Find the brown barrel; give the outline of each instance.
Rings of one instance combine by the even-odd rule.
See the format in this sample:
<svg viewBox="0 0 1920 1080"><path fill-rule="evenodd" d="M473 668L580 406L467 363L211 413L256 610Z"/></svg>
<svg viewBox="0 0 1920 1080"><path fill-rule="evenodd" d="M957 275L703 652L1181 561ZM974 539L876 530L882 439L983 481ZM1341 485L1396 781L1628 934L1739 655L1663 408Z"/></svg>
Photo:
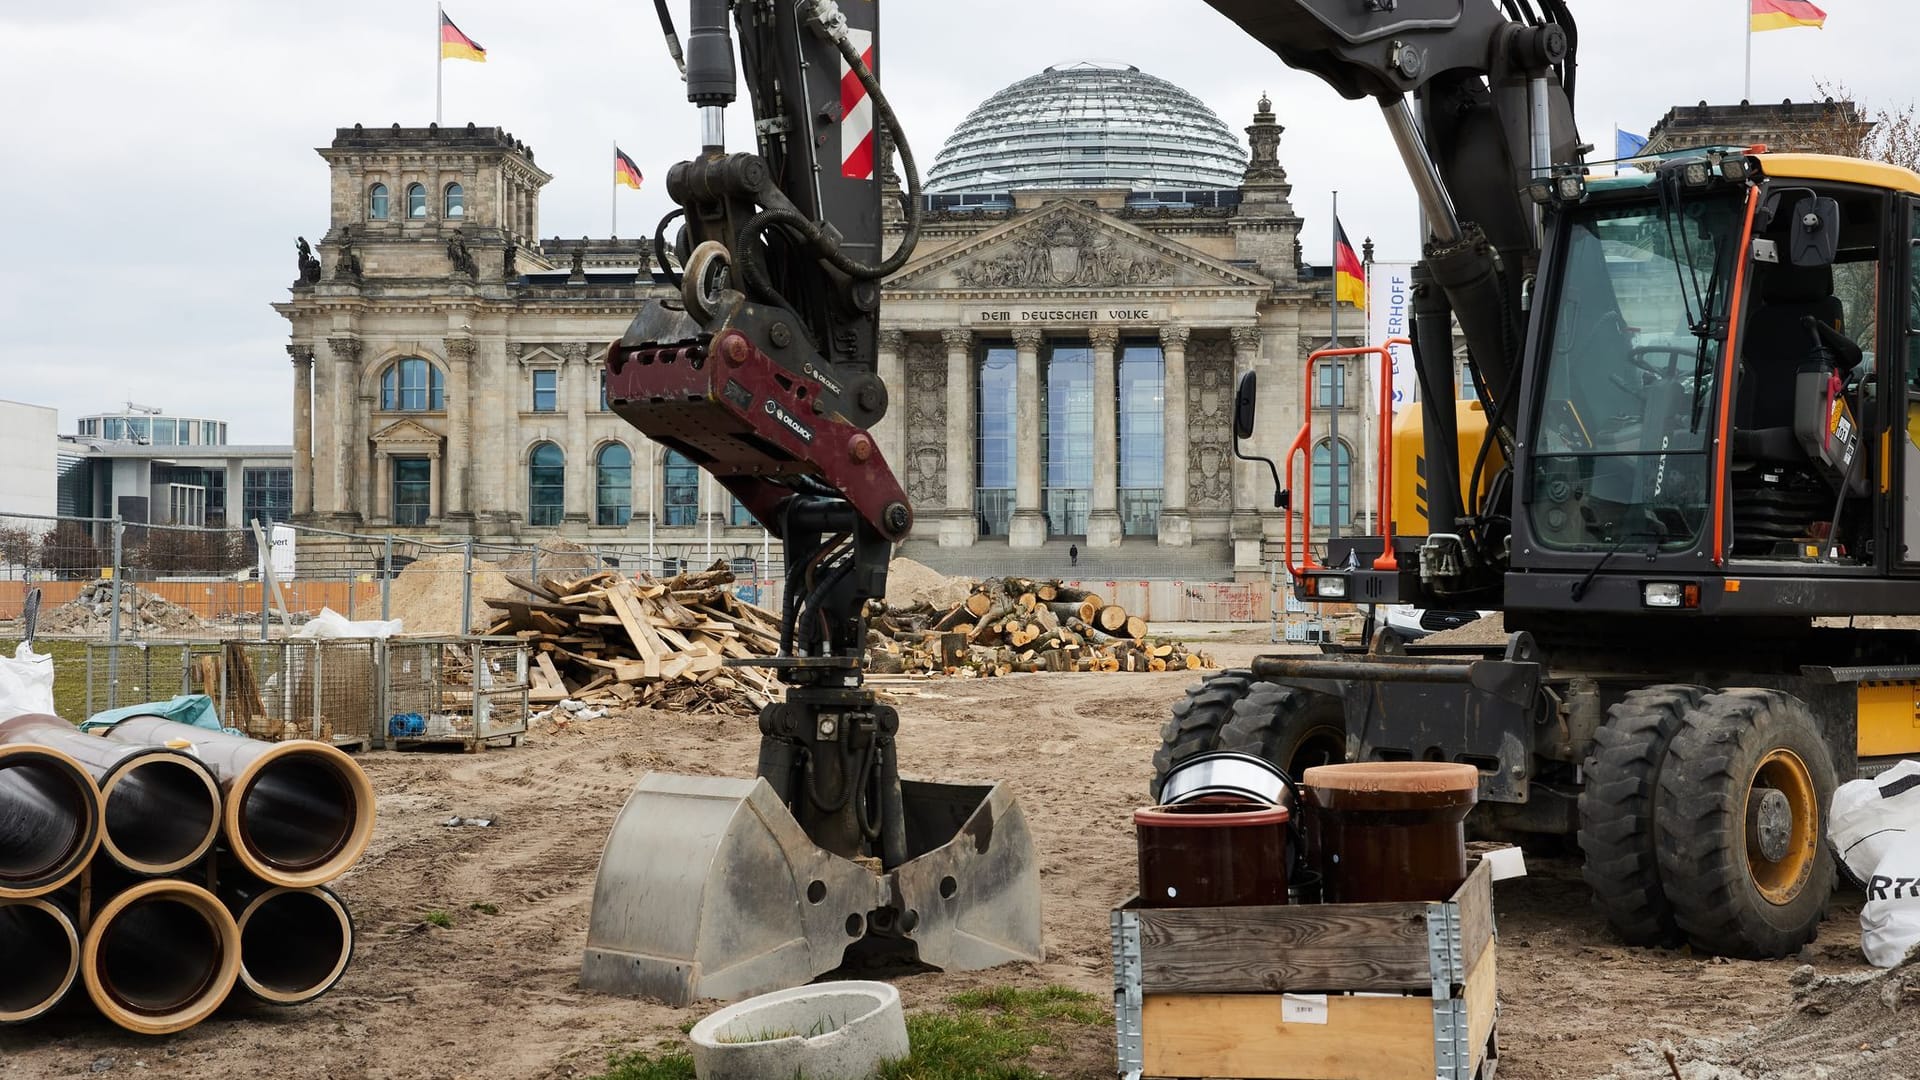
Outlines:
<svg viewBox="0 0 1920 1080"><path fill-rule="evenodd" d="M1288 884L1288 808L1245 802L1205 801L1136 810L1134 817L1137 832L1141 904L1150 907L1262 906L1286 904Z"/></svg>
<svg viewBox="0 0 1920 1080"><path fill-rule="evenodd" d="M1304 772L1301 783L1309 806L1303 816L1307 848L1322 874L1324 902L1437 901L1448 899L1468 875L1463 822L1477 800L1478 772L1473 765L1436 762L1363 762L1312 767Z"/></svg>

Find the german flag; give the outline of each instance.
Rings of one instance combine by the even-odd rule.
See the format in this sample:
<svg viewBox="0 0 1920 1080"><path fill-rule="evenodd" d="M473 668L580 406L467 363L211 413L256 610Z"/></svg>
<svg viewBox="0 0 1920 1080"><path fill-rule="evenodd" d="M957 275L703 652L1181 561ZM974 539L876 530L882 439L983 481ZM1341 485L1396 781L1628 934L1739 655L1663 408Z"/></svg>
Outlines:
<svg viewBox="0 0 1920 1080"><path fill-rule="evenodd" d="M1366 306L1366 287L1364 267L1348 239L1343 227L1336 218L1336 230L1337 234L1335 260L1336 301L1349 303L1363 311Z"/></svg>
<svg viewBox="0 0 1920 1080"><path fill-rule="evenodd" d="M1751 0L1750 27L1752 31L1767 31L1801 27L1823 28L1826 13L1808 0Z"/></svg>
<svg viewBox="0 0 1920 1080"><path fill-rule="evenodd" d="M644 178L642 172L632 159L616 146L615 177L615 183L640 191Z"/></svg>
<svg viewBox="0 0 1920 1080"><path fill-rule="evenodd" d="M439 16L441 59L454 59L485 62L486 50L457 27L442 11Z"/></svg>

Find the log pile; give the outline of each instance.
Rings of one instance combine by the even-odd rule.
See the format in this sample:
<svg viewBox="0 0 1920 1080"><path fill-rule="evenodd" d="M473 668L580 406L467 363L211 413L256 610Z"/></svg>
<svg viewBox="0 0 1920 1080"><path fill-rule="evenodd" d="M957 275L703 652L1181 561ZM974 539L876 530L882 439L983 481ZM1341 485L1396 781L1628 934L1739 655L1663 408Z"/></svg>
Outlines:
<svg viewBox="0 0 1920 1080"><path fill-rule="evenodd" d="M968 677L995 677L1021 672L1131 672L1195 670L1216 666L1204 653L1189 651L1183 643L1151 638L1146 620L1091 592L1051 580L996 578L976 584L965 601L946 611L925 604L891 608L869 620L868 671L877 674L937 674Z"/></svg>
<svg viewBox="0 0 1920 1080"><path fill-rule="evenodd" d="M736 598L729 588L735 576L720 563L712 568L658 580L644 573L630 578L609 570L540 575L538 580L507 574L508 583L533 598L486 598L485 604L502 615L485 632L522 638L530 647L531 702L549 704L569 699L611 707L653 707L700 713L753 712L780 696L780 685L766 669L726 666L726 660L769 657L778 651L779 627L776 616Z"/></svg>

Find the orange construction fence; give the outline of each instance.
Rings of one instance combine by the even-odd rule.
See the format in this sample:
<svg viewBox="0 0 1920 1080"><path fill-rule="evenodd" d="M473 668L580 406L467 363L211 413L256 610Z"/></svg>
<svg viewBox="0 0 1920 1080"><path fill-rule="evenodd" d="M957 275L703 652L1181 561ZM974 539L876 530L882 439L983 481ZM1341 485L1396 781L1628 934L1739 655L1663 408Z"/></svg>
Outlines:
<svg viewBox="0 0 1920 1080"><path fill-rule="evenodd" d="M130 582L125 583L190 610L203 619L217 619L261 611L261 582ZM378 582L300 581L282 582L281 590L289 611L315 613L324 607L366 618L378 617L381 590ZM39 588L42 592L42 612L73 601L91 581L38 581L0 580L0 620L15 619L21 615L28 588Z"/></svg>

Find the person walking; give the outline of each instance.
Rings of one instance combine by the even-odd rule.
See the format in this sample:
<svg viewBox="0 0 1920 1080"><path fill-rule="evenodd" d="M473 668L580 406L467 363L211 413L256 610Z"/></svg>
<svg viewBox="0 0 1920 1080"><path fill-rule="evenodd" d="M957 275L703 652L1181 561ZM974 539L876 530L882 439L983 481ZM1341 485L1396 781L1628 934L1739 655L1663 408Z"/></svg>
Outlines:
<svg viewBox="0 0 1920 1080"><path fill-rule="evenodd" d="M1070 566L1077 567L1078 555L1078 549L1077 544L1071 544L1069 550Z"/></svg>

